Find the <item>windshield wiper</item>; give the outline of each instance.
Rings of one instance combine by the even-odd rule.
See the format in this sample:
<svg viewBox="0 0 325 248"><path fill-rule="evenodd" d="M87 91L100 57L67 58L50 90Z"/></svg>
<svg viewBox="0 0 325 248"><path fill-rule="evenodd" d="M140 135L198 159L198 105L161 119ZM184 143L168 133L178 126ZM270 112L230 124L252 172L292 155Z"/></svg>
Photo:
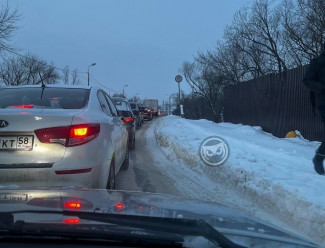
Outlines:
<svg viewBox="0 0 325 248"><path fill-rule="evenodd" d="M105 223L144 229L154 231L162 232L179 235L196 236L196 237L200 236L205 238L217 246L224 248L244 248L244 247L233 242L225 236L203 220L191 220L185 219L143 216L116 214L97 213L93 212L71 211L66 210L58 211L46 211L28 210L26 211L16 211L5 213L0 213L0 226L6 225L6 223L11 220L10 215L21 213L53 214L61 214L65 216L73 216L78 217L83 220L87 220L96 221L101 223ZM3 215L7 218L2 218ZM2 220L8 221L5 223Z"/></svg>

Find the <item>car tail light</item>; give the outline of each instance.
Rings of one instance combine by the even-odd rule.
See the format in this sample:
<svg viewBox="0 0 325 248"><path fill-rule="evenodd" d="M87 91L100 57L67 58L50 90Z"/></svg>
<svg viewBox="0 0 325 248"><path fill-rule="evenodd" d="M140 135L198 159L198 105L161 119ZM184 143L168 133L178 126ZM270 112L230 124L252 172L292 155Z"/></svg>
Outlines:
<svg viewBox="0 0 325 248"><path fill-rule="evenodd" d="M13 105L10 107L15 108L34 108L34 105L30 104L26 105Z"/></svg>
<svg viewBox="0 0 325 248"><path fill-rule="evenodd" d="M123 210L125 206L123 203L116 203L118 204L114 204L114 207L118 210Z"/></svg>
<svg viewBox="0 0 325 248"><path fill-rule="evenodd" d="M68 224L77 224L81 221L80 220L77 216L76 218L71 218L65 219L61 222Z"/></svg>
<svg viewBox="0 0 325 248"><path fill-rule="evenodd" d="M80 209L81 207L81 203L78 201L69 201L64 203L64 208L71 209Z"/></svg>
<svg viewBox="0 0 325 248"><path fill-rule="evenodd" d="M148 110L148 112L151 112L151 110Z"/></svg>
<svg viewBox="0 0 325 248"><path fill-rule="evenodd" d="M95 138L99 135L100 129L100 124L79 124L81 125L76 125L59 127L55 127L35 130L35 134L42 143L58 143L63 145L67 147L77 146L88 142Z"/></svg>
<svg viewBox="0 0 325 248"><path fill-rule="evenodd" d="M128 118L124 118L123 121L128 122L132 122L133 120L133 118L131 117L126 117Z"/></svg>

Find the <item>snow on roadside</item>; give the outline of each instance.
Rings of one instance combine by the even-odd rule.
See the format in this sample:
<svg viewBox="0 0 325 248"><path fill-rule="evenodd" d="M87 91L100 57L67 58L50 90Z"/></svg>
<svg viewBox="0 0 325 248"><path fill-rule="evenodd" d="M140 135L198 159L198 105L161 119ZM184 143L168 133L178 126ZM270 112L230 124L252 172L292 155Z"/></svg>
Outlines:
<svg viewBox="0 0 325 248"><path fill-rule="evenodd" d="M313 169L311 160L319 143L297 138L287 139L277 138L267 133L263 132L261 128L229 123L221 123L217 124L206 120L186 120L172 115L156 120L154 130L157 141L162 147L167 156L173 159L176 154L177 159L182 159L188 167L202 177L207 177L210 181L218 183L222 182L225 186L233 188L243 196L268 212L275 215L289 225L315 240L325 244L325 178L316 174ZM230 147L230 156L226 163L218 167L211 167L204 164L201 160L198 152L200 143L209 136L219 136L225 139Z"/></svg>

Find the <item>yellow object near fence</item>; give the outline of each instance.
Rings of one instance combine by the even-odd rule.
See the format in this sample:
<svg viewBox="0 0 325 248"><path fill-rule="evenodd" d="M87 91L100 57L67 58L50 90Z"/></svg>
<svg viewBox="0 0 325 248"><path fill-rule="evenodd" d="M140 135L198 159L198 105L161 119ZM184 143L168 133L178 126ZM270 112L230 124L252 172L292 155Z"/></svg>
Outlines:
<svg viewBox="0 0 325 248"><path fill-rule="evenodd" d="M289 131L285 137L286 138L293 138L297 137L297 135L295 131L290 131L290 133Z"/></svg>

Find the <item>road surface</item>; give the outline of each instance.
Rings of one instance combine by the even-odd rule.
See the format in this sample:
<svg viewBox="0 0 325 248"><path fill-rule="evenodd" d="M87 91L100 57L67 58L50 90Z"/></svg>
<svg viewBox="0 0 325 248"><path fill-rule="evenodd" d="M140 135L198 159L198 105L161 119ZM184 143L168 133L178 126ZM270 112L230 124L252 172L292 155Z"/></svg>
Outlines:
<svg viewBox="0 0 325 248"><path fill-rule="evenodd" d="M160 153L158 146L152 147L147 145L146 133L151 125L156 119L152 121L144 121L142 127L136 131L136 149L130 152L130 165L127 171L120 171L117 176L116 181L116 189L122 190L133 191L139 191L156 193L177 194L178 196L178 191L173 187L173 183L171 179L162 171L156 166L154 166L155 160L155 153ZM152 139L154 137L152 132Z"/></svg>

